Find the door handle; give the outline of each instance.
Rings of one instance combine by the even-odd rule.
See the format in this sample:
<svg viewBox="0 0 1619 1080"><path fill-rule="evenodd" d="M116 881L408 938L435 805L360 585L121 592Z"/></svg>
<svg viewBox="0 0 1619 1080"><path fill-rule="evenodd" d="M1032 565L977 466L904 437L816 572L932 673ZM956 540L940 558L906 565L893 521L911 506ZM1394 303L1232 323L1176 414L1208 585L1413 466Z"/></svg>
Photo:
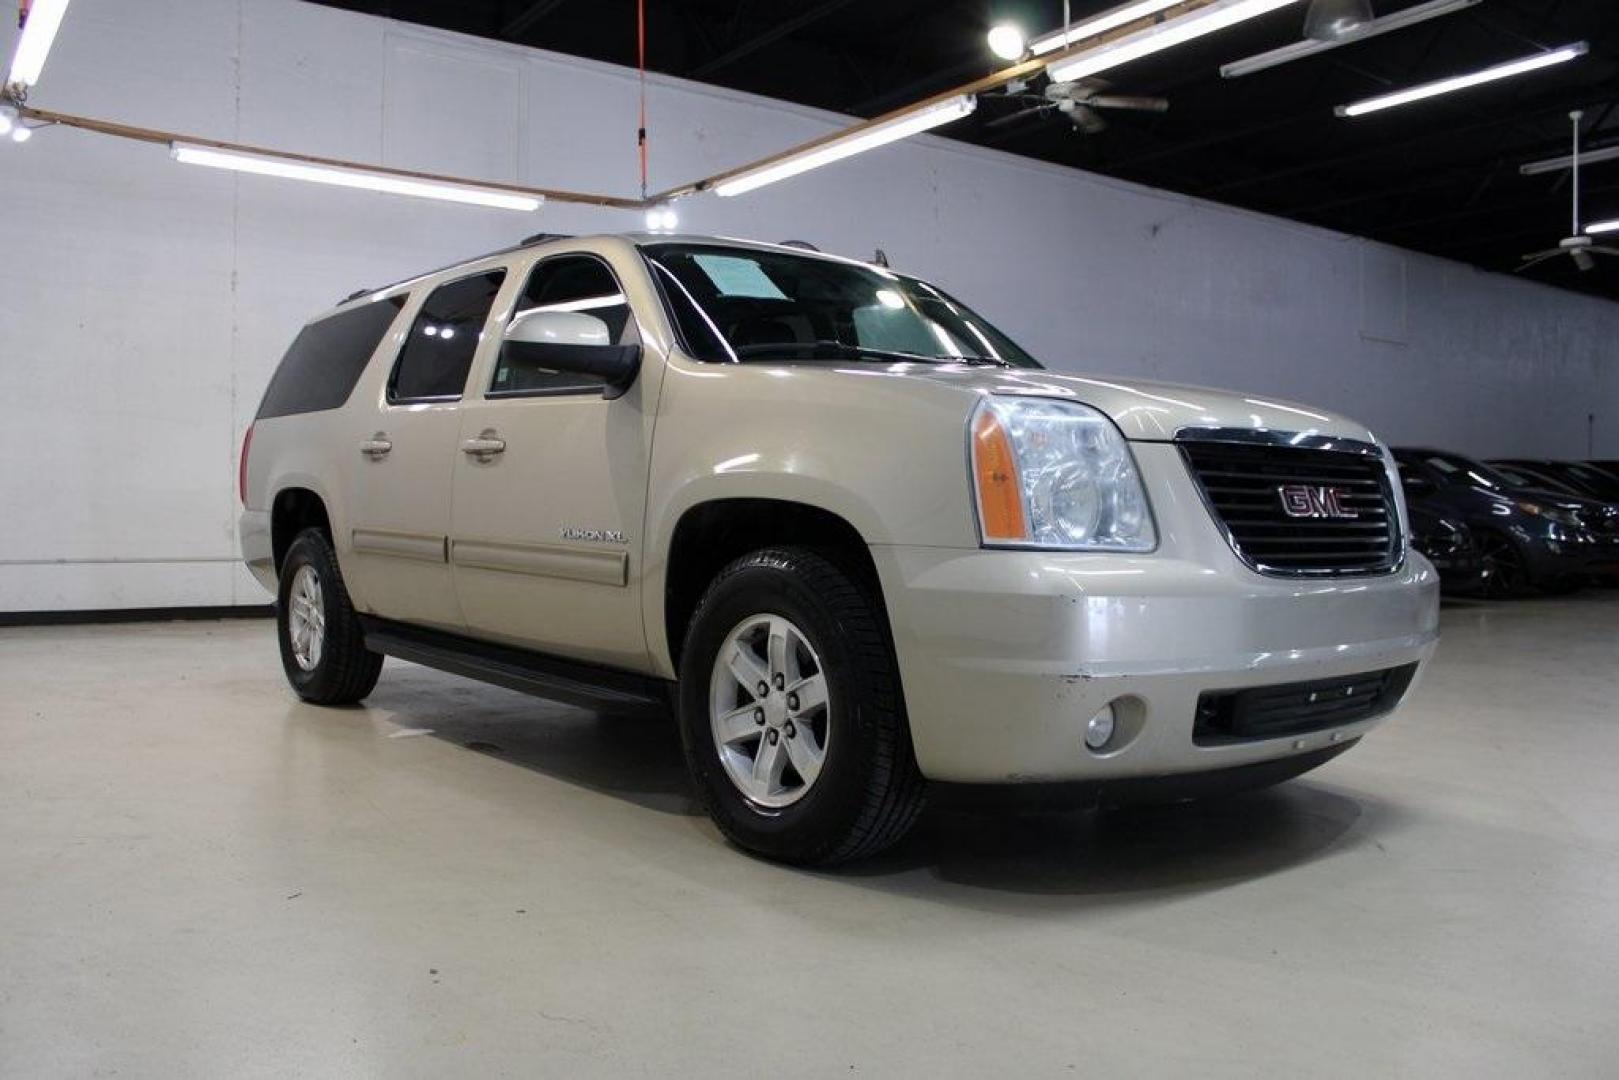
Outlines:
<svg viewBox="0 0 1619 1080"><path fill-rule="evenodd" d="M506 445L493 429L486 429L478 437L465 439L461 444L462 451L480 461L487 461L494 456L504 452Z"/></svg>
<svg viewBox="0 0 1619 1080"><path fill-rule="evenodd" d="M360 446L361 453L372 460L379 460L391 451L392 445L383 432L378 432L372 438L361 441Z"/></svg>

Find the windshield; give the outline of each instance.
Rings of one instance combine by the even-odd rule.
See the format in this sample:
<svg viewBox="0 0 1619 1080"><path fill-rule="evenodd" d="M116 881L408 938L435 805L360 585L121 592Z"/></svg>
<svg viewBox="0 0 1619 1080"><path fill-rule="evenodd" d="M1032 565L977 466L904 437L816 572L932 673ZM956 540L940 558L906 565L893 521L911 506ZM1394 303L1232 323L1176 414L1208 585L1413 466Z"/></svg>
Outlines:
<svg viewBox="0 0 1619 1080"><path fill-rule="evenodd" d="M698 359L728 362L769 359L967 362L1038 369L1039 363L986 321L932 285L877 267L791 253L715 245L668 243L644 247L689 352Z"/></svg>
<svg viewBox="0 0 1619 1080"><path fill-rule="evenodd" d="M1507 490L1527 486L1487 465L1458 455L1432 452L1422 454L1422 460L1454 482L1465 483L1490 490Z"/></svg>

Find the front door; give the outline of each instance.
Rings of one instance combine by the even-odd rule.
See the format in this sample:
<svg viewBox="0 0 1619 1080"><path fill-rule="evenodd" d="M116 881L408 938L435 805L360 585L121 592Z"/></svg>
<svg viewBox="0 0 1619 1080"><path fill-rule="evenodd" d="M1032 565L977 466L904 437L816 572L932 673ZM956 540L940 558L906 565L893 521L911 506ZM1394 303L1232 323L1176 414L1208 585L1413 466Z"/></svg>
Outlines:
<svg viewBox="0 0 1619 1080"><path fill-rule="evenodd" d="M639 591L628 584L639 567L652 426L647 372L620 398L605 400L600 379L530 367L498 354L487 366L486 385L471 390L460 414L460 449L455 466L450 555L457 594L470 632L475 636L580 660L625 667L644 667L647 654ZM511 318L535 309L578 312L600 319L612 344L637 344L642 338L625 293L609 263L594 255L568 253L536 262L513 308Z"/></svg>
<svg viewBox="0 0 1619 1080"><path fill-rule="evenodd" d="M425 299L409 330L374 408L345 411L345 421L352 415L349 482L350 518L344 572L360 610L387 618L457 630L464 629L448 562L451 492L459 437L461 400L474 358L487 335L484 330L506 271L495 268L440 285Z"/></svg>

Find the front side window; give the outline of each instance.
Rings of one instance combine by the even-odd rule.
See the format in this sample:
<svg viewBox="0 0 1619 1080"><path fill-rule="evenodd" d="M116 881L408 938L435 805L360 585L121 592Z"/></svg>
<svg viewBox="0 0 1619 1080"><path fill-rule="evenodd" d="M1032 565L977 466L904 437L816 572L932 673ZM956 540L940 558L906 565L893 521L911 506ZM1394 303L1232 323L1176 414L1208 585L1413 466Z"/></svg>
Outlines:
<svg viewBox="0 0 1619 1080"><path fill-rule="evenodd" d="M412 326L388 385L389 402L456 400L462 395L471 363L483 333L488 315L505 276L505 270L495 270L450 282L435 289L425 301Z"/></svg>
<svg viewBox="0 0 1619 1080"><path fill-rule="evenodd" d="M758 359L914 361L985 363L999 366L1039 368L1035 360L985 320L932 285L876 267L817 256L722 246L671 243L651 245L644 249L687 350L698 359L735 363Z"/></svg>
<svg viewBox="0 0 1619 1080"><path fill-rule="evenodd" d="M637 344L640 339L626 296L611 270L601 259L586 255L564 255L537 262L514 309L512 320L537 311L578 313L595 318L603 324L606 344L623 345ZM498 362L487 394L492 397L535 395L602 390L602 379L588 375L554 371L528 361L503 354Z"/></svg>

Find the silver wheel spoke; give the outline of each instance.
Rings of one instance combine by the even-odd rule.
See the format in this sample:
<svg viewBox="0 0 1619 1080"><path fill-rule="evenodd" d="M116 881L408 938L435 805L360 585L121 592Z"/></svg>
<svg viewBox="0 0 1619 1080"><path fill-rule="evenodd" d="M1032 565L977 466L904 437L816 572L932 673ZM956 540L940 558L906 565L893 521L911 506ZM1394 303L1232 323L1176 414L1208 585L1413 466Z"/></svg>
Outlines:
<svg viewBox="0 0 1619 1080"><path fill-rule="evenodd" d="M769 674L766 668L744 643L739 641L732 644L729 662L729 669L734 678L747 692L750 697L757 695L757 688L762 683L768 683Z"/></svg>
<svg viewBox="0 0 1619 1080"><path fill-rule="evenodd" d="M827 689L824 675L818 673L794 684L789 684L788 688L789 694L796 696L797 707L793 712L794 716L812 715L827 704Z"/></svg>
<svg viewBox="0 0 1619 1080"><path fill-rule="evenodd" d="M780 676L785 682L790 653L794 650L789 647L789 625L784 619L774 618L769 622L768 639L768 664L772 678Z"/></svg>
<svg viewBox="0 0 1619 1080"><path fill-rule="evenodd" d="M773 743L768 738L761 741L753 763L752 780L762 788L760 794L766 796L774 794L781 785L781 778L786 758L779 741Z"/></svg>
<svg viewBox="0 0 1619 1080"><path fill-rule="evenodd" d="M756 723L754 715L756 707L750 704L731 711L717 718L717 723L722 734L722 743L728 745L752 738L759 738L762 726Z"/></svg>
<svg viewBox="0 0 1619 1080"><path fill-rule="evenodd" d="M783 741L788 759L806 787L812 785L820 773L824 758L824 752L815 742L812 734L806 727L799 727L794 737Z"/></svg>

